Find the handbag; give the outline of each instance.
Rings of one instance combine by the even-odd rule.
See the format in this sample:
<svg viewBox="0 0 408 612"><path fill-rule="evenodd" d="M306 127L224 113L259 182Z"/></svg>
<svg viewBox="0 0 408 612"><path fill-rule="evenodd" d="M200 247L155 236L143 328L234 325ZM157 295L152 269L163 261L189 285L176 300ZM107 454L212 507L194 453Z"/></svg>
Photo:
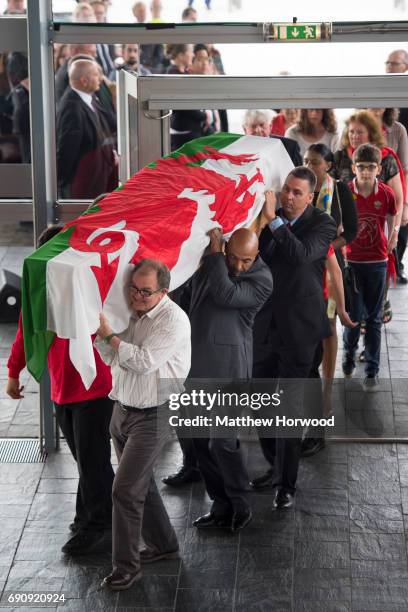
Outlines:
<svg viewBox="0 0 408 612"><path fill-rule="evenodd" d="M346 311L350 313L353 309L355 303L356 297L359 293L358 283L354 269L348 264L347 259L345 259L345 265L343 271L343 281Z"/></svg>
<svg viewBox="0 0 408 612"><path fill-rule="evenodd" d="M339 253L337 258L342 272L345 302L346 311L350 313L353 309L354 304L357 296L360 293L357 278L354 269L348 264L346 248L344 248L344 252ZM335 189L340 215L340 225L342 225L342 209L337 187L337 180L335 184Z"/></svg>

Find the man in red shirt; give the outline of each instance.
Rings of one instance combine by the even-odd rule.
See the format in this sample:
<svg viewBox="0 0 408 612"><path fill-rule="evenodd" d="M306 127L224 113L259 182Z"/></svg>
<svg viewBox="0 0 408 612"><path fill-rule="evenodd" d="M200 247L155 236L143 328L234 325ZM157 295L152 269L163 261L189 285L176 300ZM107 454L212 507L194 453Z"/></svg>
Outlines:
<svg viewBox="0 0 408 612"><path fill-rule="evenodd" d="M354 301L350 315L353 320L361 322L364 316L366 323L365 348L365 377L363 387L365 391L377 391L379 386L378 374L380 359L381 337L381 316L386 280L388 255L395 246L399 228L394 226L396 211L395 197L392 189L377 179L381 169L381 152L376 146L365 144L357 148L353 155L353 171L356 175L355 179L349 183L356 203L358 219L358 232L356 238L347 247L348 262L355 273L359 288L359 293ZM346 377L351 376L355 368L355 352L357 348L360 334L360 325L354 328L345 328L343 337L344 345L343 372ZM384 232L386 221L388 228L388 239Z"/></svg>
<svg viewBox="0 0 408 612"><path fill-rule="evenodd" d="M111 529L111 519L112 507L111 494L114 475L110 460L110 442L109 425L112 414L113 402L107 397L112 387L110 370L102 361L99 355L95 350L97 375L90 388L86 391L79 374L69 358L69 341L56 336L48 352L48 365L51 383L51 398L54 403L57 421L78 467L79 479L76 502L76 516L70 528L74 534L62 548L62 552L73 555L89 553L103 540L105 530ZM24 387L20 385L20 373L26 365L25 358L21 316L18 328L7 365L8 373L7 394L14 399L21 399ZM54 226L45 230L39 239L38 246L42 246L62 229Z"/></svg>

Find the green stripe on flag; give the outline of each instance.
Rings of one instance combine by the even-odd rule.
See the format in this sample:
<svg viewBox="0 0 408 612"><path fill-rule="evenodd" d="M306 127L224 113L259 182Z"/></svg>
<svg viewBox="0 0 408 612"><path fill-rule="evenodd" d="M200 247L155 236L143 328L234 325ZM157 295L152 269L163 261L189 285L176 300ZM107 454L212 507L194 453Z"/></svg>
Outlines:
<svg viewBox="0 0 408 612"><path fill-rule="evenodd" d="M207 147L219 150L223 149L239 139L245 137L241 134L236 134L219 132L215 134L195 139L186 143L178 149L169 155L164 157L163 159L170 158L177 158L183 155L191 156L205 151ZM204 159L204 160L193 162L187 165L196 166L200 166L208 160ZM157 166L157 162L153 162L145 167L154 168Z"/></svg>
<svg viewBox="0 0 408 612"><path fill-rule="evenodd" d="M46 270L48 261L69 248L69 239L75 228L71 227L67 230L58 234L24 260L22 287L22 313L24 344L27 368L38 382L41 378L46 364L47 354L55 334L47 330L47 309Z"/></svg>

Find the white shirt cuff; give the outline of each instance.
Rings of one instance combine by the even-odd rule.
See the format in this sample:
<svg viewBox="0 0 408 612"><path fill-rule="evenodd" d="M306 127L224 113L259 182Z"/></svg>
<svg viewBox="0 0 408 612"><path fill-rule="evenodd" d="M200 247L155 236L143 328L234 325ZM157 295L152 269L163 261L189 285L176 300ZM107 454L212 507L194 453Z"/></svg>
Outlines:
<svg viewBox="0 0 408 612"><path fill-rule="evenodd" d="M276 218L272 220L269 224L269 227L272 232L279 228L280 226L284 225L284 223L280 217L276 217Z"/></svg>

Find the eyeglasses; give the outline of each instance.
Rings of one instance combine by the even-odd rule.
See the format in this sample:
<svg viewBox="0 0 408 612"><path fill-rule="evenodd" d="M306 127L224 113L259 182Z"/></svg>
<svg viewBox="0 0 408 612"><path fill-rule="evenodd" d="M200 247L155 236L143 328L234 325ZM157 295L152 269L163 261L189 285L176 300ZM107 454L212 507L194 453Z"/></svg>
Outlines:
<svg viewBox="0 0 408 612"><path fill-rule="evenodd" d="M362 163L358 163L357 162L356 167L359 171L369 170L368 171L372 172L378 169L378 165L374 163L366 163L368 164Z"/></svg>
<svg viewBox="0 0 408 612"><path fill-rule="evenodd" d="M141 289L131 284L128 287L129 292L134 295L140 295L143 299L147 299L151 297L153 295L162 291L162 289L158 289L154 291L151 291L147 289Z"/></svg>
<svg viewBox="0 0 408 612"><path fill-rule="evenodd" d="M406 63L404 62L390 61L386 61L385 64L386 65L394 65L392 66L402 65Z"/></svg>

